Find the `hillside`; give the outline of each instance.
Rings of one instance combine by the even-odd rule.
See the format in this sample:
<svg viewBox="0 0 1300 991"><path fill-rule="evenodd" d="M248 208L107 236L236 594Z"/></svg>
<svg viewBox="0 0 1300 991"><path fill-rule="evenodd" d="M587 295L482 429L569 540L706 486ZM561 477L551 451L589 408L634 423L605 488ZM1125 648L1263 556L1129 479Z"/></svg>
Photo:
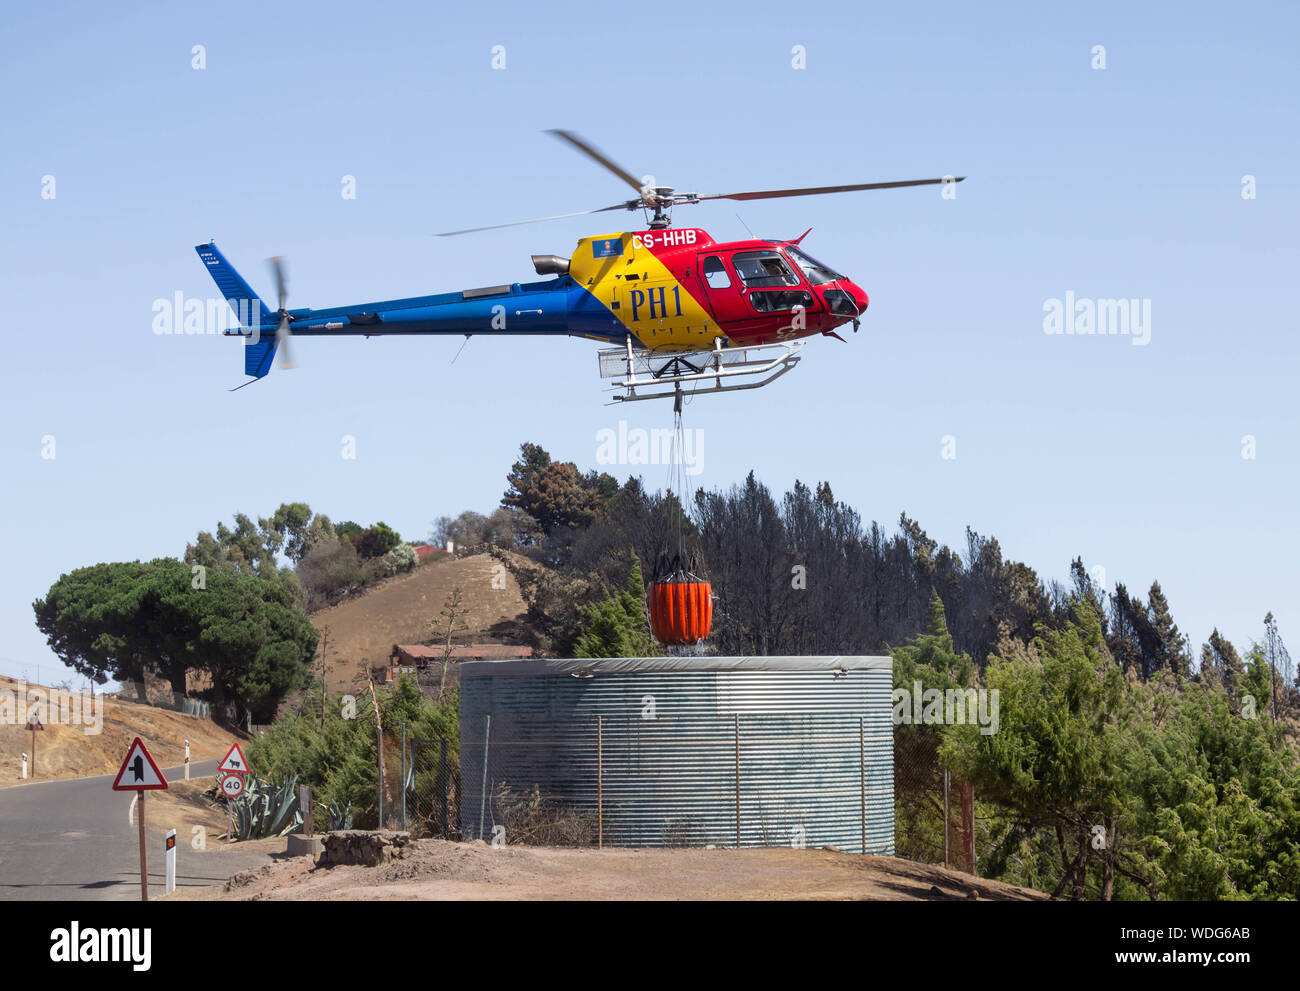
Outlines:
<svg viewBox="0 0 1300 991"><path fill-rule="evenodd" d="M497 562L486 553L458 559L450 559L417 567L412 573L387 580L362 595L311 614L311 621L324 639L324 655L329 669L328 684L331 692L352 691L365 685L367 674L373 667L386 665L394 644L426 644L435 638L433 625L454 588L461 587L464 606L469 610L464 619L467 628L455 636L456 643L523 642L525 605L517 581L506 569L493 570Z"/></svg>
<svg viewBox="0 0 1300 991"><path fill-rule="evenodd" d="M161 768L184 763L184 739L190 739L192 761L222 758L237 737L209 720L191 717L169 710L98 695L94 705L103 705L102 733L88 733L85 725L56 725L54 718L46 719L44 730L36 734L36 780L116 773L134 737L139 736ZM0 725L0 788L20 783L20 753L32 751L32 734L22 725ZM21 683L0 675L0 691L17 691Z"/></svg>

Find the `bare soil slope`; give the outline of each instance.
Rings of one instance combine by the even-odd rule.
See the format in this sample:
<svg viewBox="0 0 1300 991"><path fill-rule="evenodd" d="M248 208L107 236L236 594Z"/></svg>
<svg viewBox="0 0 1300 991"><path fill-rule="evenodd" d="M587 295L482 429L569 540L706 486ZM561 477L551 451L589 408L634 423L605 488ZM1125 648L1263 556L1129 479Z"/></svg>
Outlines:
<svg viewBox="0 0 1300 991"><path fill-rule="evenodd" d="M522 642L525 605L517 582L504 567L494 572L495 561L486 554L425 564L409 574L390 579L362 596L313 613L310 620L326 638L326 660L332 667L328 679L331 692L351 691L365 685L369 669L387 664L393 645L429 643L434 637L433 627L454 587L461 586L464 605L470 610L464 620L468 628L456 635L455 642Z"/></svg>
<svg viewBox="0 0 1300 991"><path fill-rule="evenodd" d="M458 843L421 839L412 843L410 856L379 867L315 867L312 858L295 858L233 876L227 884L187 891L185 898L225 900L390 900L425 899L532 900L854 900L1044 900L1045 894L926 865L890 857L864 857L825 850L772 848L741 850L664 849L604 850L520 846L496 850L482 843Z"/></svg>
<svg viewBox="0 0 1300 991"><path fill-rule="evenodd" d="M209 720L190 717L168 710L98 695L94 706L103 705L102 732L95 734L89 725L58 725L52 712L44 722L44 730L36 733L35 780L116 773L134 737L140 736L160 768L184 763L184 739L190 739L192 761L221 758L238 737ZM0 787L20 783L20 753L32 751L32 734L22 725L0 725ZM22 683L0 676L0 690L18 691Z"/></svg>

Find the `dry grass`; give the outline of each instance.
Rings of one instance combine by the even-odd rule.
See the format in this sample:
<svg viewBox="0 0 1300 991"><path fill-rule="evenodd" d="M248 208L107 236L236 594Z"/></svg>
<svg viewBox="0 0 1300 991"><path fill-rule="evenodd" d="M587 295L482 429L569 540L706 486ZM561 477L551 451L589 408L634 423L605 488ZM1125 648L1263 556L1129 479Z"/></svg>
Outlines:
<svg viewBox="0 0 1300 991"><path fill-rule="evenodd" d="M192 762L222 757L238 736L208 720L186 716L173 711L100 696L94 705L103 705L102 733L88 733L86 725L58 725L53 719L47 720L44 730L36 733L35 780L116 773L133 739L139 735L160 768L184 763L184 739L190 739ZM22 725L0 725L0 788L20 783L20 753L32 751L32 734ZM0 690L17 690L20 683L0 676Z"/></svg>
<svg viewBox="0 0 1300 991"><path fill-rule="evenodd" d="M457 635L456 642L519 642L526 607L517 582L508 572L503 573L505 588L493 588L493 559L485 554L434 562L416 568L412 573L389 579L360 596L311 614L311 622L326 637L327 661L332 667L328 681L331 693L354 691L364 686L371 667L387 665L393 645L429 643L434 637L432 625L455 586L461 586L468 611L464 618L468 629Z"/></svg>

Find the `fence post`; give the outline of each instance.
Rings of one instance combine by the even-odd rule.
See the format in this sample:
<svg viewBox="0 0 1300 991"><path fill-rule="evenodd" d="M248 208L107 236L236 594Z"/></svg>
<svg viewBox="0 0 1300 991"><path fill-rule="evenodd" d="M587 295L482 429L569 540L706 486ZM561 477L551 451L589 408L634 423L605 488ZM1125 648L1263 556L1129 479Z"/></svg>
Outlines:
<svg viewBox="0 0 1300 991"><path fill-rule="evenodd" d="M401 808L401 831L407 831L407 790L406 786L407 776L407 763L406 722L402 720L401 727L401 781L400 785L402 797Z"/></svg>
<svg viewBox="0 0 1300 991"><path fill-rule="evenodd" d="M370 678L369 685L376 721L377 750L378 792L378 828L383 831L384 825L384 787L383 732L381 715L373 682Z"/></svg>
<svg viewBox="0 0 1300 991"><path fill-rule="evenodd" d="M440 738L439 775L441 782L441 799L440 808L443 837L447 838L450 832L448 820L448 806L449 778L446 760L446 750L447 742L445 738ZM459 837L459 823L457 833Z"/></svg>
<svg viewBox="0 0 1300 991"><path fill-rule="evenodd" d="M944 812L944 865L947 869L951 866L950 849L950 782L949 771L945 768L943 772Z"/></svg>
<svg viewBox="0 0 1300 991"><path fill-rule="evenodd" d="M603 849L603 716L597 715L597 800L598 822L598 849Z"/></svg>
<svg viewBox="0 0 1300 991"><path fill-rule="evenodd" d="M312 805L312 790L310 786L304 785L299 785L298 790L299 803L303 818L303 835L310 837L314 834L314 819Z"/></svg>
<svg viewBox="0 0 1300 991"><path fill-rule="evenodd" d="M859 716L860 740L860 791L861 813L861 853L866 855L866 812L865 789L866 778L865 759L865 717Z"/></svg>
<svg viewBox="0 0 1300 991"><path fill-rule="evenodd" d="M975 849L974 810L973 786L969 781L965 781L960 784L960 795L963 839L962 846L962 853L963 869L977 876L976 866Z"/></svg>
<svg viewBox="0 0 1300 991"><path fill-rule="evenodd" d="M740 787L740 732L739 713L735 713L734 717L735 755L735 795L736 817L736 848L741 849L741 810Z"/></svg>
<svg viewBox="0 0 1300 991"><path fill-rule="evenodd" d="M483 836L486 800L488 756L490 737L491 715L486 716L486 722L481 789L480 815L477 838L481 840Z"/></svg>

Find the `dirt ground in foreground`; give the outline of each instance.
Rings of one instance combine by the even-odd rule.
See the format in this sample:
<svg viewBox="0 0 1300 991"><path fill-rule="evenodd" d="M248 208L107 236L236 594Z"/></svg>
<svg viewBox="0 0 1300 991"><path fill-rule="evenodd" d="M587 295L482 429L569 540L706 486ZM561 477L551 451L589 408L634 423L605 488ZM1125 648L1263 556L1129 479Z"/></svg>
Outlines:
<svg viewBox="0 0 1300 991"><path fill-rule="evenodd" d="M318 869L310 857L293 858L235 875L225 884L179 892L170 898L182 900L753 900L1046 900L1045 894L932 866L889 857L849 855L822 849L683 850L516 847L496 850L481 842L463 843L421 839L411 844L409 857L378 867L339 866Z"/></svg>
<svg viewBox="0 0 1300 991"><path fill-rule="evenodd" d="M96 731L90 712L79 715L79 724L59 724L51 717L41 732L36 733L35 768L29 780L42 780L115 773L119 768L133 739L139 735L160 767L176 766L184 761L184 739L190 739L192 761L221 758L238 737L209 720L186 716L178 712L100 695L93 705L102 705L102 726ZM32 751L32 733L23 725L0 724L0 788L20 783L20 753ZM15 692L39 687L0 676L0 690Z"/></svg>

